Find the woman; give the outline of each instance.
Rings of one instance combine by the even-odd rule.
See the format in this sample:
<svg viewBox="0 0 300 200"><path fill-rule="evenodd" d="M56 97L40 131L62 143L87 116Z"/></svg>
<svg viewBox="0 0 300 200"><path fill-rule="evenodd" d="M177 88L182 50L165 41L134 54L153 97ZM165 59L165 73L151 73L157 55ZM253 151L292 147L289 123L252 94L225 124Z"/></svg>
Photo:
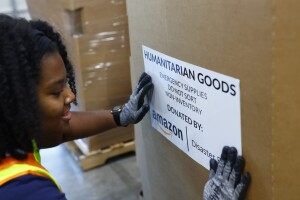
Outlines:
<svg viewBox="0 0 300 200"><path fill-rule="evenodd" d="M120 126L126 126L140 121L149 110L149 106L144 103L144 97L153 86L149 75L143 73L129 100L125 105L116 107L111 110L105 110L90 112L74 112L70 111L72 103L76 104L76 91L73 68L68 58L68 54L59 34L47 23L42 21L29 21L13 18L6 15L0 15L0 135L0 199L65 199L65 195L61 191L60 187L48 171L41 166L38 150L42 148L52 147L67 141L87 137Z"/></svg>

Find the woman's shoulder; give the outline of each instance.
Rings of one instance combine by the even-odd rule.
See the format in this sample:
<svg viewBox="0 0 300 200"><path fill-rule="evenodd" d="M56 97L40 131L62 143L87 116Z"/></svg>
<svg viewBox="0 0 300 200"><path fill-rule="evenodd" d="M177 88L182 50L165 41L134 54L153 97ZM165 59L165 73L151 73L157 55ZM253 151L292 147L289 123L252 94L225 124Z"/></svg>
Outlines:
<svg viewBox="0 0 300 200"><path fill-rule="evenodd" d="M33 175L26 175L19 177L8 182L1 186L0 187L0 199L13 200L17 199L28 200L41 200L39 199L48 200L66 200L65 194L60 192L57 187L53 181L47 178L42 177Z"/></svg>

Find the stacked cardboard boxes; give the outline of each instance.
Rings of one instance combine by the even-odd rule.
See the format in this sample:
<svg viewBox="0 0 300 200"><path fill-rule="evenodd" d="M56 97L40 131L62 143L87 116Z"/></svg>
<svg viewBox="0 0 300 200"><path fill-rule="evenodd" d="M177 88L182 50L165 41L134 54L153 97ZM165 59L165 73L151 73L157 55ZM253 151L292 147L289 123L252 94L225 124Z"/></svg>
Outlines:
<svg viewBox="0 0 300 200"><path fill-rule="evenodd" d="M32 18L46 20L58 30L62 35L68 50L68 52L75 67L77 84L79 106L72 109L88 111L103 109L111 109L113 106L125 103L128 99L131 92L129 59L130 51L129 45L128 26L125 0L117 0L113 1L107 0L89 0L85 1L79 0L27 0L28 8ZM82 140L79 144L85 144L88 150L91 151L102 148L121 142L133 139L133 126L126 128L119 128Z"/></svg>
<svg viewBox="0 0 300 200"><path fill-rule="evenodd" d="M127 0L131 52L132 76L135 81L143 70L143 63L142 44L170 56L226 75L240 79L241 103L242 153L246 160L246 170L252 174L252 181L247 196L248 200L268 200L299 199L300 195L299 169L300 163L300 114L300 66L300 1L288 0L254 0L250 1L240 0L192 0L188 1L176 0ZM193 160L151 127L149 114L137 127L136 136L137 159L140 166L143 189L144 199L175 200L187 199L192 200L202 199L204 185L208 178L209 171Z"/></svg>

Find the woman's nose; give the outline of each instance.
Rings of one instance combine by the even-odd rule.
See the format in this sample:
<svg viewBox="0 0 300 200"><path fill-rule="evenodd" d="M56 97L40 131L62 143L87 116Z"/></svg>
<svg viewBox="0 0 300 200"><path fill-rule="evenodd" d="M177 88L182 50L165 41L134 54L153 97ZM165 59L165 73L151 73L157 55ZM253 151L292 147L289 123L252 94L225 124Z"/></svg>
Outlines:
<svg viewBox="0 0 300 200"><path fill-rule="evenodd" d="M65 104L70 104L75 101L75 95L74 94L68 86L67 88L67 92L65 100Z"/></svg>

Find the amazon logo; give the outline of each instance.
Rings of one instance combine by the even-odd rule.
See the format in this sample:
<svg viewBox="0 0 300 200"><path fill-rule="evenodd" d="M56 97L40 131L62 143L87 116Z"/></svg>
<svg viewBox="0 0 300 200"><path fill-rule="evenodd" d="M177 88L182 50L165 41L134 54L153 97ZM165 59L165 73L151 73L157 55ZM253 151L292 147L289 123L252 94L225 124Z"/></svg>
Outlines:
<svg viewBox="0 0 300 200"><path fill-rule="evenodd" d="M163 117L158 113L153 110L152 111L152 115L153 119L157 121L159 125L158 125L161 130L164 134L170 136L171 138L173 134L183 141L183 134L182 130L177 127L171 122L167 120L167 119Z"/></svg>

